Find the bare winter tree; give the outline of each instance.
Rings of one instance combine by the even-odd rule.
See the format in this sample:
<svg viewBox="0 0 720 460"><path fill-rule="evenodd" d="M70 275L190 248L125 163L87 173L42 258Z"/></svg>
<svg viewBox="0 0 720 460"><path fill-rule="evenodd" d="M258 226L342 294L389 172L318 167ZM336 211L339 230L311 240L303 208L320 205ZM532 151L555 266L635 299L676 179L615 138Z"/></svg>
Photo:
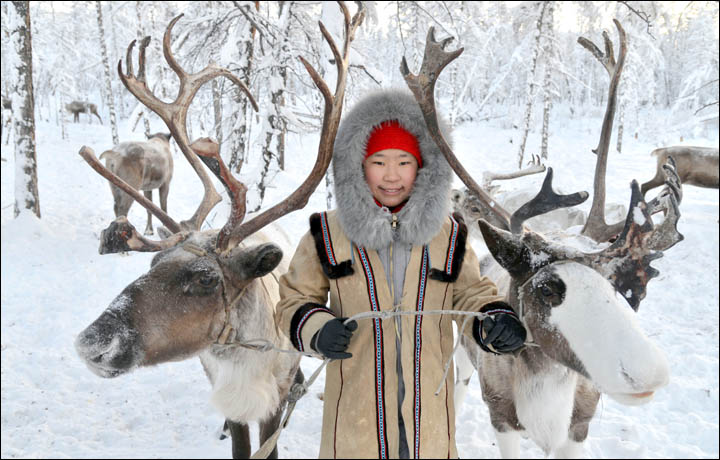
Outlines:
<svg viewBox="0 0 720 460"><path fill-rule="evenodd" d="M12 41L17 58L14 71L16 76L14 90L12 94L12 106L18 109L20 116L14 116L15 154L15 197L14 212L15 218L25 209L31 210L37 217L41 217L37 179L37 167L35 133L34 100L33 87L31 27L29 5L29 1L13 1L12 6L8 10Z"/></svg>
<svg viewBox="0 0 720 460"><path fill-rule="evenodd" d="M536 32L535 44L532 59L532 66L528 78L527 100L523 122L523 134L518 153L518 169L522 167L524 153L529 132L533 105L537 86L536 81L536 77L538 66L538 61L542 42L541 37L542 37L544 20L550 1L546 1L541 4L538 18L536 24L537 29Z"/></svg>
<svg viewBox="0 0 720 460"><path fill-rule="evenodd" d="M105 71L105 75L107 98L110 114L110 121L112 133L113 144L118 144L119 140L116 117L114 99L112 87L111 75L104 29L102 15L102 6L100 1L96 1L97 18L101 51L102 51L103 63Z"/></svg>
<svg viewBox="0 0 720 460"><path fill-rule="evenodd" d="M546 57L542 89L543 95L543 119L541 139L541 158L548 159L548 142L550 114L552 107L552 97L553 91L551 86L553 83L551 77L553 67L550 60L550 57L554 48L554 31L553 26L555 3L554 1L549 1L545 14L544 23L542 30L542 34L544 39L543 53Z"/></svg>
<svg viewBox="0 0 720 460"><path fill-rule="evenodd" d="M250 109L247 98L238 91L235 95L235 103L238 108L231 115L232 125L230 137L231 141L229 167L239 173L245 158L245 154L247 150L249 133L251 124ZM248 32L244 27L239 33L239 38L236 45L239 51L239 78L246 86L250 88L250 76L253 69L256 29L253 21ZM248 6L242 6L235 2L237 8L243 13ZM254 5L255 12L259 11L259 2L255 0Z"/></svg>

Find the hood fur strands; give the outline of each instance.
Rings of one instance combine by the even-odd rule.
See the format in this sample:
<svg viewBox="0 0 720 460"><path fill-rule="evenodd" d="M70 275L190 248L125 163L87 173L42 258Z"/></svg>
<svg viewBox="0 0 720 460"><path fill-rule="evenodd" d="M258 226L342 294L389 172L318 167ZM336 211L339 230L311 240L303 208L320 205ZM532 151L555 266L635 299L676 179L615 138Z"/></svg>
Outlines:
<svg viewBox="0 0 720 460"><path fill-rule="evenodd" d="M334 147L333 165L334 183L340 225L348 238L356 244L365 248L377 250L387 247L393 242L393 231L391 227L392 213L377 205L365 180L362 166L367 142L372 130L386 120L397 120L403 127L417 138L423 161L423 167L419 169L409 200L397 214L398 222L395 238L402 242L420 246L428 243L440 230L450 210L449 196L452 180L452 170L444 156L429 134L419 105L409 91L395 89L378 91L367 96L355 105L340 123ZM448 143L452 145L451 132L448 124L440 118L440 129Z"/></svg>

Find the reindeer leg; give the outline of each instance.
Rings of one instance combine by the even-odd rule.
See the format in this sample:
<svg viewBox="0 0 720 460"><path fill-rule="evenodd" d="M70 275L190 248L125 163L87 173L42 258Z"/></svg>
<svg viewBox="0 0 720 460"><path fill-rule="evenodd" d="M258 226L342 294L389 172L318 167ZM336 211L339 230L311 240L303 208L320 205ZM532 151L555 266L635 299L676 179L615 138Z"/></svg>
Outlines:
<svg viewBox="0 0 720 460"><path fill-rule="evenodd" d="M273 436L281 424L283 416L283 411L286 405L286 400L270 418L260 423L260 445L262 446L267 440ZM305 379L304 375L301 369L298 366L294 379L294 384L300 384L304 383ZM277 459L278 455L277 444L268 456L269 459Z"/></svg>
<svg viewBox="0 0 720 460"><path fill-rule="evenodd" d="M519 422L510 378L501 378L500 376L512 376L512 361L505 357L483 357L482 366L478 369L483 399L487 405L490 417L502 458L521 458L520 451L520 432L525 429Z"/></svg>
<svg viewBox="0 0 720 460"><path fill-rule="evenodd" d="M232 453L233 459L246 459L250 458L251 452L251 446L249 432L249 428L247 424L243 423L234 422L230 420L225 420L230 430L232 441Z"/></svg>
<svg viewBox="0 0 720 460"><path fill-rule="evenodd" d="M260 445L264 444L264 442L274 434L278 428L282 419L283 411L285 404L281 404L275 413L269 418L261 422L260 423ZM277 444L268 456L269 459L277 459L278 455Z"/></svg>
<svg viewBox="0 0 720 460"><path fill-rule="evenodd" d="M501 457L505 459L512 458L521 458L520 453L520 445L521 437L518 431L510 429L509 430L502 432L495 430L496 437L499 449L500 449Z"/></svg>
<svg viewBox="0 0 720 460"><path fill-rule="evenodd" d="M166 213L167 213L167 200L169 192L169 182L167 183L162 185L159 189L159 193L161 209ZM162 236L162 233L159 234Z"/></svg>
<svg viewBox="0 0 720 460"><path fill-rule="evenodd" d="M579 377L578 383L575 392L575 397L571 421L566 442L556 451L556 458L581 458L583 454L583 450L584 442L587 437L590 422L595 412L601 394L583 377Z"/></svg>
<svg viewBox="0 0 720 460"><path fill-rule="evenodd" d="M475 370L476 365L479 361L475 358L479 349L477 345L473 344L463 336L461 339L461 345L455 355L455 364L457 369L454 396L455 413L458 414L463 403L468 389L471 377Z"/></svg>
<svg viewBox="0 0 720 460"><path fill-rule="evenodd" d="M149 209L148 211L147 209L147 223L146 228L144 234L147 235L153 235L152 218L152 214ZM150 201L152 201L152 190L143 191L143 192L146 198ZM166 211L166 207L163 207L163 211Z"/></svg>
<svg viewBox="0 0 720 460"><path fill-rule="evenodd" d="M665 180L665 177L660 167L656 173L655 177L649 181L641 185L641 192L644 198L649 190L664 184Z"/></svg>

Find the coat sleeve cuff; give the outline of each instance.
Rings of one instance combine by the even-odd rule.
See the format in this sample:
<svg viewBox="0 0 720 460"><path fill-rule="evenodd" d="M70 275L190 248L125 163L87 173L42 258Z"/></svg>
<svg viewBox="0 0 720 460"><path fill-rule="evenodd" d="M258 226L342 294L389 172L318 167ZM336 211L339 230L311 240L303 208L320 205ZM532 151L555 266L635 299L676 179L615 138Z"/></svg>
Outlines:
<svg viewBox="0 0 720 460"><path fill-rule="evenodd" d="M310 351L310 343L313 336L327 321L336 317L328 308L319 304L309 303L299 308L294 314L291 322L290 337L292 343L298 351Z"/></svg>

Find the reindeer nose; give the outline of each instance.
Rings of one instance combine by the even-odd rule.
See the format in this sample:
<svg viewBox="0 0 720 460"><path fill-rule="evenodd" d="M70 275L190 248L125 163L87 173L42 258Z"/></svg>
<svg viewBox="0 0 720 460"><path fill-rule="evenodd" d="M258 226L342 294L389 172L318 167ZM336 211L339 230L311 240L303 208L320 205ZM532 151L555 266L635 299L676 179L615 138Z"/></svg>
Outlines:
<svg viewBox="0 0 720 460"><path fill-rule="evenodd" d="M127 331L118 334L117 329L113 331L106 319L101 316L98 320L79 334L75 341L75 350L91 371L102 377L111 378L126 372L137 364L136 341L137 334Z"/></svg>

